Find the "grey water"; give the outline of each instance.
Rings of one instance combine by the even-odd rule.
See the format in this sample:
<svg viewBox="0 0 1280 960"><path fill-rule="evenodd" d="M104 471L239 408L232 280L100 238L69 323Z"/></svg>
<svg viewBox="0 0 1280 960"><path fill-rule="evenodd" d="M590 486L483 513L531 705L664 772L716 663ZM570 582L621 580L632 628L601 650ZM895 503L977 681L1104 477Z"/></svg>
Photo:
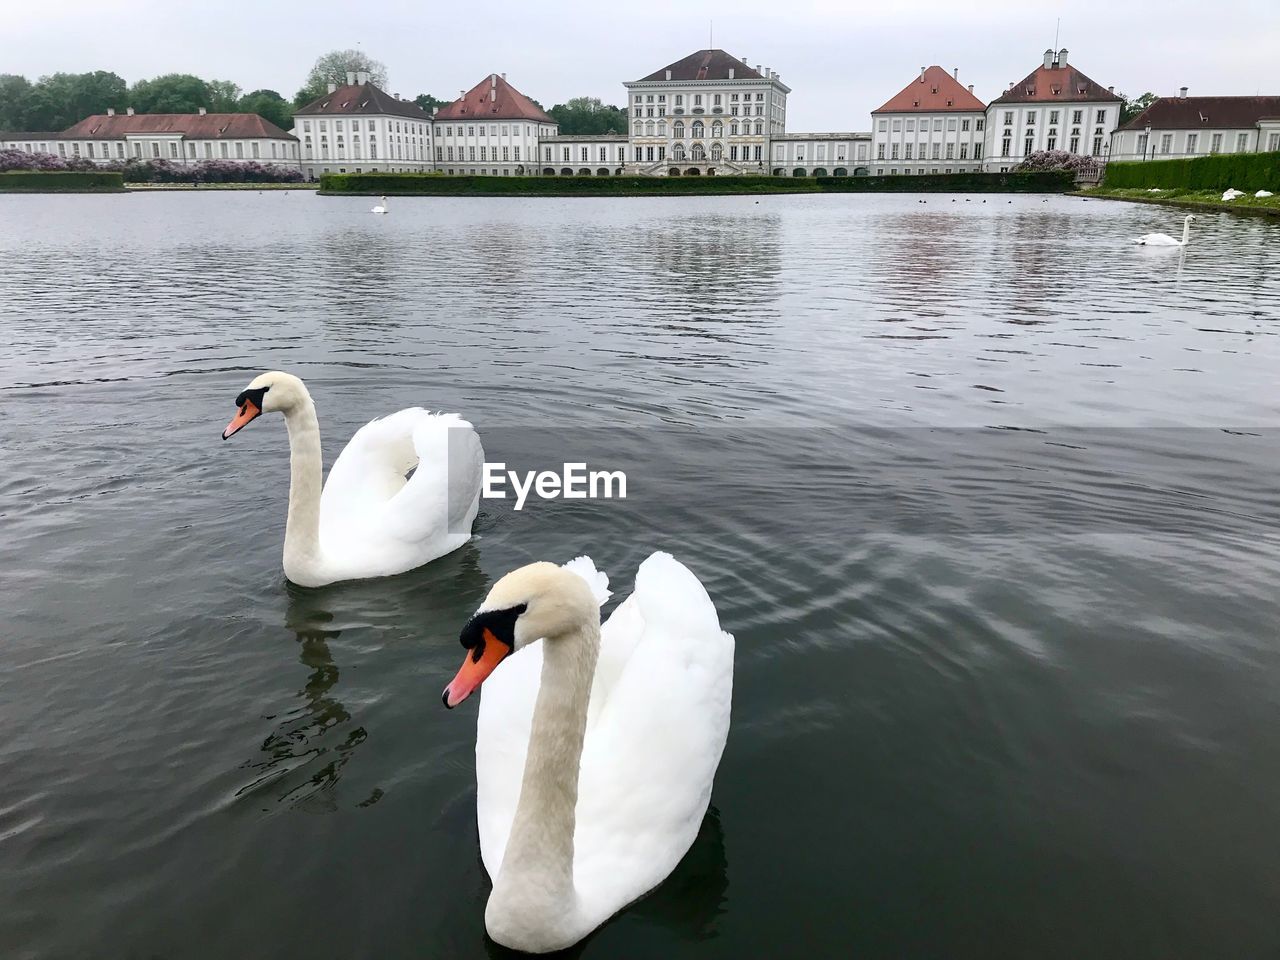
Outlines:
<svg viewBox="0 0 1280 960"><path fill-rule="evenodd" d="M497 577L525 561L590 554L625 598L637 564L654 549L669 549L703 580L737 646L732 729L701 834L672 877L573 951L582 958L1260 956L1280 952L1280 504L1280 223L1225 214L1201 215L1186 251L1133 248L1128 238L1179 227L1180 211L1078 198L861 196L590 199L394 199L389 217L369 216L370 200L295 192L0 197L0 954L7 958L462 958L504 954L483 935L487 886L474 831L474 703L447 713L438 693L462 660L457 631ZM484 501L472 543L403 577L306 590L286 584L279 568L289 473L283 422L266 416L223 444L235 396L256 373L278 367L304 377L318 405L327 464L362 423L410 405L461 412L477 426L490 459L526 471L580 461L628 473L627 500Z"/></svg>

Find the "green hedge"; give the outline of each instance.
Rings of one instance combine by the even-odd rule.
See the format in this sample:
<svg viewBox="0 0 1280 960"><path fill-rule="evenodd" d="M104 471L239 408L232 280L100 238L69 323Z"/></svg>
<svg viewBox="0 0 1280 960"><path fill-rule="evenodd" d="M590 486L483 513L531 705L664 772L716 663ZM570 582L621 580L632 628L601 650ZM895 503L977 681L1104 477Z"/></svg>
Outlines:
<svg viewBox="0 0 1280 960"><path fill-rule="evenodd" d="M325 174L320 177L321 193L369 195L518 196L743 194L845 192L1066 192L1074 187L1071 173L1055 171L1026 173L851 177L733 176L485 176L426 174Z"/></svg>
<svg viewBox="0 0 1280 960"><path fill-rule="evenodd" d="M0 173L0 192L121 192L125 189L122 174L118 172L96 171L12 171Z"/></svg>
<svg viewBox="0 0 1280 960"><path fill-rule="evenodd" d="M1107 165L1103 185L1110 188L1135 188L1142 187L1177 188L1191 190L1222 190L1234 188L1252 192L1258 189L1271 189L1280 192L1280 152L1242 154L1219 154L1196 158L1138 162L1112 162Z"/></svg>
<svg viewBox="0 0 1280 960"><path fill-rule="evenodd" d="M817 177L820 188L826 192L911 192L984 193L1062 193L1074 190L1074 175L1068 171L1038 171L1032 172L935 174L850 177Z"/></svg>

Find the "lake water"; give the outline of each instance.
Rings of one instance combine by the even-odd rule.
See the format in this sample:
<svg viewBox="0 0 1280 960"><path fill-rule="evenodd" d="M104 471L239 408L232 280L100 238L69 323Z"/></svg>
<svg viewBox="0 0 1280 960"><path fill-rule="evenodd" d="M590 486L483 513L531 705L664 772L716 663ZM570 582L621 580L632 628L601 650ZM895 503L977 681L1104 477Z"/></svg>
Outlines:
<svg viewBox="0 0 1280 960"><path fill-rule="evenodd" d="M703 831L674 876L575 951L588 958L1262 956L1280 951L1280 509L1275 492L1280 455L1280 222L1201 214L1186 253L1131 247L1133 235L1180 231L1181 211L1076 198L863 196L592 199L394 199L390 217L369 216L370 200L287 192L0 198L0 955L16 958L485 957L485 879L474 822L474 704L447 713L438 694L459 663L458 629L498 576L527 560L592 555L624 598L641 558L669 548L704 581L737 645L733 724ZM226 444L218 437L248 379L276 367L304 376L318 404L327 463L364 421L409 405L460 411L478 426L489 458L525 470L577 460L628 472L628 501L485 502L471 545L406 576L308 591L288 586L279 569L288 477L284 424L266 417Z"/></svg>

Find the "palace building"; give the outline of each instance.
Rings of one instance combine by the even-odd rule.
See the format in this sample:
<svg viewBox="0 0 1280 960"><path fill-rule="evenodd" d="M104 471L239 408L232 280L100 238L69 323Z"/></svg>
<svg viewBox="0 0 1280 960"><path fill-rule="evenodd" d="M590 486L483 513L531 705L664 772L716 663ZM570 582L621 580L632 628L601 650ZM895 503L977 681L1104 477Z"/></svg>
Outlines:
<svg viewBox="0 0 1280 960"><path fill-rule="evenodd" d="M791 91L768 66L752 65L719 49L700 50L624 86L627 92L629 123L627 173L655 175L686 175L768 173L771 139L786 132L786 97Z"/></svg>
<svg viewBox="0 0 1280 960"><path fill-rule="evenodd" d="M1012 169L1032 152L1058 150L1104 160L1108 152L1111 134L1118 124L1123 103L1112 87L1104 88L1068 62L1066 49L1045 51L1043 63L1019 83L1012 84L986 108L986 123L988 136L985 171L1005 172Z"/></svg>
<svg viewBox="0 0 1280 960"><path fill-rule="evenodd" d="M951 73L935 65L920 68L919 76L872 113L872 154L867 172L878 174L923 174L977 172L981 170L985 140L986 105L974 95L972 85L965 88L958 79L958 68Z"/></svg>
<svg viewBox="0 0 1280 960"><path fill-rule="evenodd" d="M1182 87L1177 97L1160 98L1112 134L1110 158L1118 160L1171 159L1222 153L1273 152L1280 151L1280 96L1229 96L1188 97L1188 88Z"/></svg>
<svg viewBox="0 0 1280 960"><path fill-rule="evenodd" d="M293 136L256 114L238 113L209 113L203 109L191 114L137 114L129 108L123 115L113 110L88 117L58 134L40 134L50 140L40 143L38 151L66 158L86 158L100 164L133 160L164 160L177 164L193 164L208 160L253 161L295 166L299 164L298 142Z"/></svg>
<svg viewBox="0 0 1280 960"><path fill-rule="evenodd" d="M295 111L294 134L300 142L303 172L311 179L323 173L388 172L421 172L433 169L431 117L415 103L387 94L371 82L367 73L347 73L347 83L341 87L331 83L325 94Z"/></svg>
<svg viewBox="0 0 1280 960"><path fill-rule="evenodd" d="M558 130L556 122L531 100L507 81L505 74L492 73L453 102L437 109L432 117L435 140L435 170L451 174L521 175L537 173L539 144L555 137Z"/></svg>

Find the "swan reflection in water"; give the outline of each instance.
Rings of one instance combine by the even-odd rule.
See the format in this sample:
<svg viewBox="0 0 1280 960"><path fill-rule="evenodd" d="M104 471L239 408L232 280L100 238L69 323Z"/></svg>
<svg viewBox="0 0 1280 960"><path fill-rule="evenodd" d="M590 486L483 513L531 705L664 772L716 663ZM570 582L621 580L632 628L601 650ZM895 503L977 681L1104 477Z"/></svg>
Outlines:
<svg viewBox="0 0 1280 960"><path fill-rule="evenodd" d="M327 607L325 590L306 590L287 583L288 605L284 625L296 634L299 660L308 671L306 682L298 694L301 703L280 715L266 717L279 722L260 745L264 756L245 765L259 773L257 778L239 792L243 794L270 790L277 793L276 802L297 806L317 805L320 810L336 809L333 793L344 767L368 735L363 726L353 725L350 710L332 693L341 675L329 646L342 632L333 627L335 616ZM369 805L381 797L381 790L376 788L360 805ZM317 768L309 771L318 761L328 759Z"/></svg>

